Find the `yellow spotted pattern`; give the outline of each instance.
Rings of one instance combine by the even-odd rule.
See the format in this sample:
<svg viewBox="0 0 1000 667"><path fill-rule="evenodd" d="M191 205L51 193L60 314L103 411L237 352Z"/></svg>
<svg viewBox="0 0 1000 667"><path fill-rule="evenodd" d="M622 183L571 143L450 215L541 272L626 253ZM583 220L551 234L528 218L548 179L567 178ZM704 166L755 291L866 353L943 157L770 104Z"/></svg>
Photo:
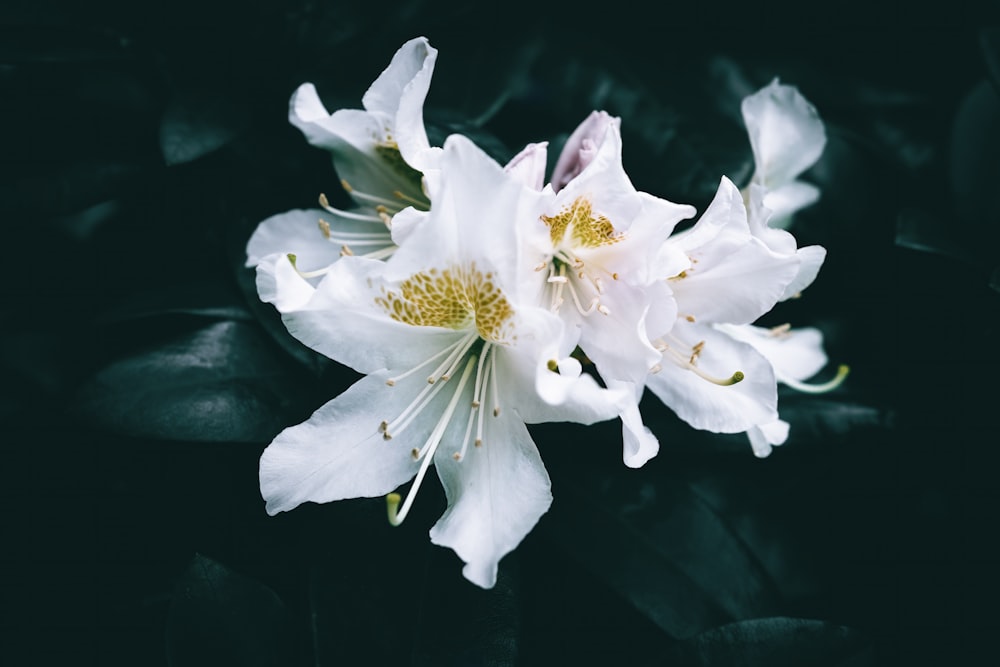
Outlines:
<svg viewBox="0 0 1000 667"><path fill-rule="evenodd" d="M615 232L613 224L605 216L594 216L591 203L583 197L579 197L559 213L554 216L541 216L541 220L550 227L550 235L554 246L558 247L564 243L568 231L570 237L569 242L574 247L595 248L615 243L623 238L623 234Z"/></svg>
<svg viewBox="0 0 1000 667"><path fill-rule="evenodd" d="M384 291L375 300L393 320L416 326L434 326L460 330L475 327L480 337L487 341L501 343L508 342L510 338L513 311L509 303L495 283L493 273L479 271L473 264L467 268L456 267L440 270L434 268L414 275L402 282L397 290Z"/></svg>

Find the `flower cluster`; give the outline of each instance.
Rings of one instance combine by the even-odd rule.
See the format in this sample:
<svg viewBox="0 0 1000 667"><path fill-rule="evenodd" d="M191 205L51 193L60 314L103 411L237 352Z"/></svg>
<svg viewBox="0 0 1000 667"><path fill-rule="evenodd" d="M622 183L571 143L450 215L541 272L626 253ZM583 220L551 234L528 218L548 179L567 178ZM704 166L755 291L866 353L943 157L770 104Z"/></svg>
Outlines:
<svg viewBox="0 0 1000 667"><path fill-rule="evenodd" d="M780 301L795 296L815 279L826 252L818 246L800 248L783 228L797 210L817 200L818 189L796 178L819 158L825 142L824 128L814 109L795 89L775 82L744 100L742 109L757 169L743 191L723 175L713 202L691 225L696 209L636 190L623 168L620 119L596 110L569 136L546 182L547 143L531 144L502 166L463 135L451 135L440 148L429 145L422 112L437 54L424 37L405 43L363 97L363 110L326 111L311 83L299 87L290 103L290 119L313 145L329 151L342 184L356 206L337 210L321 195L321 209L289 211L262 221L247 245L247 266L256 267L259 296L280 311L288 331L302 343L365 376L301 424L284 429L266 449L260 461L260 487L271 515L304 503L386 495L390 523L403 522L432 464L446 492L448 508L429 533L433 543L452 548L465 562L464 575L480 587L494 586L499 560L522 540L552 503L549 479L526 423L621 419L624 464L638 468L658 453L658 440L642 421L639 406L646 387L692 427L722 433L747 433L755 454L765 456L788 437L788 424L779 419L777 383L819 392L843 380L844 370L824 386L803 383L827 363L817 329L761 328L752 324ZM405 500L394 491L412 479Z"/></svg>

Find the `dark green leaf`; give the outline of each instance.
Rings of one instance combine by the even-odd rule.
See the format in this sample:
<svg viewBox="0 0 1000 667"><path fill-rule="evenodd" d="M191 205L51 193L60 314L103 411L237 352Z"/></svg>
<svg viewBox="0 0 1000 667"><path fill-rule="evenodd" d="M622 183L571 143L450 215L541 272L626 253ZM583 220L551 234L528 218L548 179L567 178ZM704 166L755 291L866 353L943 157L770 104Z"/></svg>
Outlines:
<svg viewBox="0 0 1000 667"><path fill-rule="evenodd" d="M243 303L242 295L230 284L214 280L188 284L172 283L153 290L145 290L140 294L130 296L118 303L98 319L98 323L105 326L136 320L172 315L187 315L196 317L233 320L252 320L252 316Z"/></svg>
<svg viewBox="0 0 1000 667"><path fill-rule="evenodd" d="M675 653L664 664L692 667L825 667L875 665L867 649L867 642L858 631L822 621L780 617L772 617L741 621L709 630L679 645Z"/></svg>
<svg viewBox="0 0 1000 667"><path fill-rule="evenodd" d="M185 573L175 583L166 626L167 663L173 667L217 667L225 665L286 667L289 663L290 648L288 615L283 603L272 590L231 570L209 558L196 553Z"/></svg>
<svg viewBox="0 0 1000 667"><path fill-rule="evenodd" d="M777 591L764 569L724 517L717 513L688 482L674 477L658 476L652 466L639 470L624 470L602 474L587 470L573 470L572 479L560 487L557 472L553 471L554 487L558 489L556 502L538 529L628 600L672 637L685 638L726 621L775 613L779 603Z"/></svg>
<svg viewBox="0 0 1000 667"><path fill-rule="evenodd" d="M162 344L146 347L103 368L81 390L73 406L74 411L99 425L130 435L204 442L218 441L259 442L268 440L295 417L305 417L300 412L310 404L303 390L282 366L280 357L259 329L247 323L228 321L213 324L190 334L181 335Z"/></svg>
<svg viewBox="0 0 1000 667"><path fill-rule="evenodd" d="M249 127L250 119L246 104L234 98L233 94L223 90L195 89L181 92L168 106L161 121L159 134L161 151L167 165L176 165L193 161L226 145Z"/></svg>
<svg viewBox="0 0 1000 667"><path fill-rule="evenodd" d="M504 558L495 587L484 591L460 576L462 564L451 552L435 548L429 554L430 562L426 572L413 653L413 666L418 667L515 666L519 659L520 611L518 607L518 576L516 554Z"/></svg>

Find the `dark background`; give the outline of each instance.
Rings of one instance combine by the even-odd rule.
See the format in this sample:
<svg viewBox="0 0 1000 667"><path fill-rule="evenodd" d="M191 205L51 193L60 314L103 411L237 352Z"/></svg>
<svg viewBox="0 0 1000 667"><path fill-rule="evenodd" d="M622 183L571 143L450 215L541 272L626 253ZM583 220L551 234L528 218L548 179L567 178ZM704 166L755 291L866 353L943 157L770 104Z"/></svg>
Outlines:
<svg viewBox="0 0 1000 667"><path fill-rule="evenodd" d="M1000 203L1000 21L960 5L751 3L707 8L511 3L486 11L470 3L411 0L397 5L293 0L289 2L5 3L0 12L0 228L6 252L0 266L0 443L3 475L1 660L8 664L134 665L593 664L658 665L914 665L994 663L998 616L996 377L1000 377ZM287 123L287 98L302 81L314 81L329 108L353 107L402 42L423 33L440 52L425 112L433 142L464 131L503 161L527 141L551 140L551 155L592 108L622 116L626 167L638 188L704 209L723 173L743 185L753 168L738 101L776 76L800 88L826 121L830 143L808 178L824 190L820 203L797 216L799 244L821 243L830 253L819 279L802 299L782 304L765 322L820 326L832 361L853 367L846 385L823 396L782 395L781 414L793 424L788 444L758 461L743 438L695 433L653 400L644 403L645 419L662 440L661 454L639 471L621 465L618 425L532 427L553 480L554 507L502 566L498 587L486 593L463 581L455 555L430 545L425 532L444 508L441 490L427 484L411 518L398 530L386 525L382 499L349 501L267 517L257 488L256 459L270 439L352 383L356 375L305 350L286 335L276 315L258 302L241 253L258 221L337 191L329 159Z"/></svg>

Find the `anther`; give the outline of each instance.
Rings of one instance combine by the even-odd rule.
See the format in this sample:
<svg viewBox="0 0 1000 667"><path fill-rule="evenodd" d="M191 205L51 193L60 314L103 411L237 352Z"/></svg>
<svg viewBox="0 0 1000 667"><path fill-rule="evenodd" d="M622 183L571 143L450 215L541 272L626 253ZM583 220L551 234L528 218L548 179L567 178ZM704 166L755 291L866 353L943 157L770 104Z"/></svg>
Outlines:
<svg viewBox="0 0 1000 667"><path fill-rule="evenodd" d="M318 226L321 232L325 239L330 239L331 235L331 231L330 224L326 221L322 219L318 219Z"/></svg>

